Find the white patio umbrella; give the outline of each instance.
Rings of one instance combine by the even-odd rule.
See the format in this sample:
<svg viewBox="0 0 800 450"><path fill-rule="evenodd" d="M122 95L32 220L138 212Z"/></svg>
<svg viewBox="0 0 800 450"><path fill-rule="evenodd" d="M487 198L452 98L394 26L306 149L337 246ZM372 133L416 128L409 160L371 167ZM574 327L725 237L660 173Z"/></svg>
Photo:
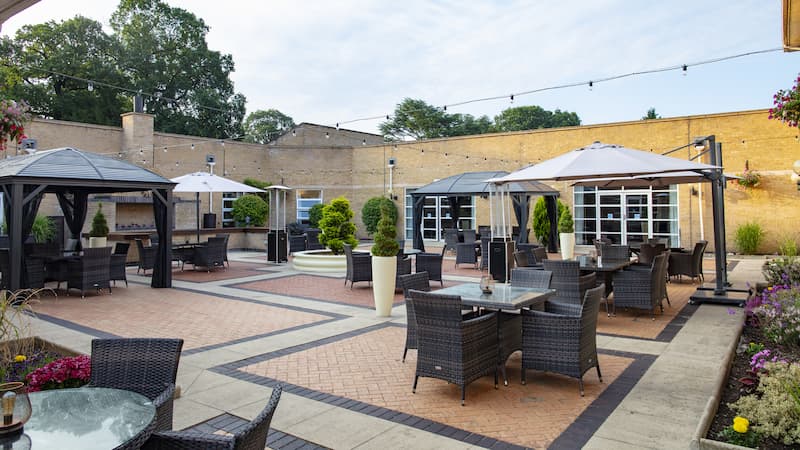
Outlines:
<svg viewBox="0 0 800 450"><path fill-rule="evenodd" d="M197 224L197 240L200 241L200 225L199 194L204 193L227 192L246 192L250 193L259 192L264 192L263 190L216 175L206 172L195 172L171 179L172 182L179 183L174 187L173 192L193 192L196 194ZM212 206L210 202L209 207L209 212L212 212Z"/></svg>
<svg viewBox="0 0 800 450"><path fill-rule="evenodd" d="M710 174L705 171L697 172L684 171L680 172L673 172L631 176L629 177L616 177L584 179L576 180L571 186L624 187L664 187L675 184L682 184L708 182ZM725 173L725 179L739 179L742 177Z"/></svg>

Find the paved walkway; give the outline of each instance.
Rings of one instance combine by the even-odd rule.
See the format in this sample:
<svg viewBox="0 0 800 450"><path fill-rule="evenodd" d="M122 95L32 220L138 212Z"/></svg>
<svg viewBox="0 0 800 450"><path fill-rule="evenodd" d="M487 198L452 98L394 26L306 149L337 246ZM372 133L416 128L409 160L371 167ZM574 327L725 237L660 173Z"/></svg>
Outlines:
<svg viewBox="0 0 800 450"><path fill-rule="evenodd" d="M182 396L175 402L175 429L194 426L207 431L230 432L261 411L276 381L288 386L273 421L270 448L511 448L516 447L585 448L687 448L731 347L735 343L743 316L741 309L717 305L684 305L695 286L675 283L669 287L673 306L655 320L622 314L610 320L601 313L598 338L605 383L599 384L592 370L586 373L587 397L579 398L576 381L551 375L529 373L528 386L519 385L518 355L508 362L510 386L494 390L490 382L477 381L467 390L467 407L459 406L457 390L441 382L421 380L417 395L409 394L416 352L410 351L406 364L400 361L404 337L405 310L400 299L389 318L377 318L363 300L369 288L343 288L341 276L307 276L295 273L288 265L276 266L263 263L263 254L231 253L232 274L187 273L175 277L173 290L151 290L145 285L150 279L128 271L132 287L115 289L111 296L45 298L36 308L40 315L33 325L37 335L79 352L88 353L93 336L155 336L180 334L187 341L178 376ZM760 280L761 260L740 260L734 265L729 278L736 282ZM446 274L446 284L469 280L470 271L460 270ZM713 275L712 262L706 261L706 275ZM298 291L293 292L287 280L298 282Z"/></svg>

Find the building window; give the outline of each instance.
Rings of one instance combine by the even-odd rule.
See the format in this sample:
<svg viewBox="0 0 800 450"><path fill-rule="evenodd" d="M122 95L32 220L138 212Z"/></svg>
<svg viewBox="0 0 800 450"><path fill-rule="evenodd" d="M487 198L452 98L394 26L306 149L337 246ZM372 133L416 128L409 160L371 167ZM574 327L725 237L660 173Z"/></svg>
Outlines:
<svg viewBox="0 0 800 450"><path fill-rule="evenodd" d="M235 227L236 225L232 212L233 208L233 202L244 194L240 192L224 192L222 196L222 227L225 228L231 227Z"/></svg>
<svg viewBox="0 0 800 450"><path fill-rule="evenodd" d="M449 203L446 196L426 196L424 202L422 224L422 235L424 240L435 241L444 241L444 229L452 228L475 229L475 212L474 197L469 197L460 207L458 224L454 224L451 216ZM412 194L415 189L406 189L405 198L404 216L405 234L407 240L413 239L413 201Z"/></svg>
<svg viewBox="0 0 800 450"><path fill-rule="evenodd" d="M580 245L592 245L595 239L602 237L610 239L613 243L630 245L644 242L649 238L666 238L671 246L679 246L680 241L678 208L677 187L674 185L664 188L627 189L623 188L618 189L587 187L575 187L574 192L574 211L576 243Z"/></svg>
<svg viewBox="0 0 800 450"><path fill-rule="evenodd" d="M296 206L296 221L303 224L309 224L309 211L314 205L323 203L322 190L297 190L296 193L297 197Z"/></svg>

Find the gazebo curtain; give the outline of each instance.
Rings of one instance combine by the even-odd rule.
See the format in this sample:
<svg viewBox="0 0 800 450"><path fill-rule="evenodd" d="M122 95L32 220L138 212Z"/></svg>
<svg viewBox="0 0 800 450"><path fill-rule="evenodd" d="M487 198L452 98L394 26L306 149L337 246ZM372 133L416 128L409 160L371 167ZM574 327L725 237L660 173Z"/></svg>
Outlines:
<svg viewBox="0 0 800 450"><path fill-rule="evenodd" d="M412 227L413 235L413 248L418 249L424 252L425 250L421 228L424 208L425 196L423 195L412 195L413 203L413 223Z"/></svg>
<svg viewBox="0 0 800 450"><path fill-rule="evenodd" d="M74 191L62 192L57 193L58 201L64 215L64 220L71 233L71 239L76 240L76 246L75 251L81 251L81 232L86 219L88 204L88 195L86 192Z"/></svg>
<svg viewBox="0 0 800 450"><path fill-rule="evenodd" d="M171 250L171 219L169 213L169 206L171 203L171 192L163 189L153 189L153 204L156 227L160 242L156 256L151 283L151 287L156 288L166 288L171 287L171 280L172 276L171 269L172 259Z"/></svg>
<svg viewBox="0 0 800 450"><path fill-rule="evenodd" d="M459 229L460 210L461 208L463 197L459 196L447 196L451 218L452 228Z"/></svg>
<svg viewBox="0 0 800 450"><path fill-rule="evenodd" d="M528 233L525 232L528 226L530 195L524 194L511 194L512 201L512 205L515 216L520 229L519 235L517 239L517 244L528 243Z"/></svg>

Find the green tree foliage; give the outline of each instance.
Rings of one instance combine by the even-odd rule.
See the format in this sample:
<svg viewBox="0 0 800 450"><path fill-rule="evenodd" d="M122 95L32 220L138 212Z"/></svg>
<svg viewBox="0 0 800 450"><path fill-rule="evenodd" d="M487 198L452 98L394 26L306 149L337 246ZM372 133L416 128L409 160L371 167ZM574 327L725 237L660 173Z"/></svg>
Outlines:
<svg viewBox="0 0 800 450"><path fill-rule="evenodd" d="M244 122L245 142L265 144L275 139L287 131L295 127L295 122L291 117L286 115L275 109L259 110L253 112L248 115Z"/></svg>
<svg viewBox="0 0 800 450"><path fill-rule="evenodd" d="M533 231L538 241L541 245L545 246L549 243L550 224L544 197L539 197L534 207L533 214Z"/></svg>
<svg viewBox="0 0 800 450"><path fill-rule="evenodd" d="M560 214L558 224L558 231L561 233L574 233L574 222L569 208L565 206L563 210Z"/></svg>
<svg viewBox="0 0 800 450"><path fill-rule="evenodd" d="M646 113L642 118L642 120L659 119L661 118L661 116L657 114L655 108L649 108Z"/></svg>
<svg viewBox="0 0 800 450"><path fill-rule="evenodd" d="M741 224L736 230L735 235L735 242L740 253L745 254L755 254L758 248L764 239L765 233L759 223L754 221Z"/></svg>
<svg viewBox="0 0 800 450"><path fill-rule="evenodd" d="M322 213L322 218L319 222L319 226L322 232L319 236L319 241L335 254L339 254L343 252L344 244L348 244L354 247L358 245L358 241L355 237L356 227L352 222L354 214L350 207L349 201L343 197L339 197L332 200L330 204L325 206Z"/></svg>
<svg viewBox="0 0 800 450"><path fill-rule="evenodd" d="M24 99L30 103L32 112L37 115L54 119L120 126L120 114L130 109L131 101L124 92L99 84L93 84L90 92L88 83L63 76L65 74L85 79L101 80L105 83L120 86L130 85L116 63L121 49L115 38L106 34L99 22L80 16L60 22L51 21L43 24L27 25L18 30L14 39L2 38L0 44L0 97Z"/></svg>
<svg viewBox="0 0 800 450"><path fill-rule="evenodd" d="M248 224L248 216L250 226L263 226L266 222L269 209L266 201L257 195L251 194L247 194L240 197L233 202L232 211L232 215L238 226L243 226Z"/></svg>
<svg viewBox="0 0 800 450"><path fill-rule="evenodd" d="M246 178L243 180L243 184L260 189L265 190L273 184L271 183L251 178ZM269 205L269 196L268 192L260 192L255 194L262 198Z"/></svg>
<svg viewBox="0 0 800 450"><path fill-rule="evenodd" d="M154 114L156 127L161 131L184 134L223 138L240 135L245 109L245 98L240 94L235 93L229 75L235 69L231 55L210 50L205 39L209 29L203 21L184 9L173 7L160 0L122 0L111 18L110 23L122 48L119 64L121 71L130 74L133 88L155 95L144 99L148 113Z"/></svg>
<svg viewBox="0 0 800 450"><path fill-rule="evenodd" d="M396 205L388 197L373 197L366 202L362 209L362 219L367 231L370 235L374 234L378 228L378 223L382 216L382 212L384 205L388 208L391 220L394 225L396 223L398 214Z"/></svg>
<svg viewBox="0 0 800 450"><path fill-rule="evenodd" d="M99 204L98 209L93 218L90 233L90 237L107 237L109 230L108 226L107 221L102 211L102 204Z"/></svg>
<svg viewBox="0 0 800 450"><path fill-rule="evenodd" d="M312 206L309 210L309 226L312 228L319 228L319 223L322 218L323 210L325 205L321 204L316 204Z"/></svg>
<svg viewBox="0 0 800 450"><path fill-rule="evenodd" d="M49 241L55 237L56 233L55 226L49 217L41 215L37 215L34 220L31 230L31 234L34 238L34 242L39 243L44 243ZM106 226L106 236L108 232L108 230ZM94 223L93 225L93 231L94 229Z"/></svg>
<svg viewBox="0 0 800 450"><path fill-rule="evenodd" d="M377 230L375 234L374 241L371 251L374 256L380 256L387 257L396 256L399 250L399 244L396 239L396 208L393 208L394 204L390 202L392 208L386 203L380 203L380 218L377 225Z"/></svg>
<svg viewBox="0 0 800 450"><path fill-rule="evenodd" d="M495 117L494 124L495 129L502 132L515 131L572 126L579 126L581 123L580 119L576 113L572 112L561 111L557 109L554 111L545 110L537 105L508 108Z"/></svg>

